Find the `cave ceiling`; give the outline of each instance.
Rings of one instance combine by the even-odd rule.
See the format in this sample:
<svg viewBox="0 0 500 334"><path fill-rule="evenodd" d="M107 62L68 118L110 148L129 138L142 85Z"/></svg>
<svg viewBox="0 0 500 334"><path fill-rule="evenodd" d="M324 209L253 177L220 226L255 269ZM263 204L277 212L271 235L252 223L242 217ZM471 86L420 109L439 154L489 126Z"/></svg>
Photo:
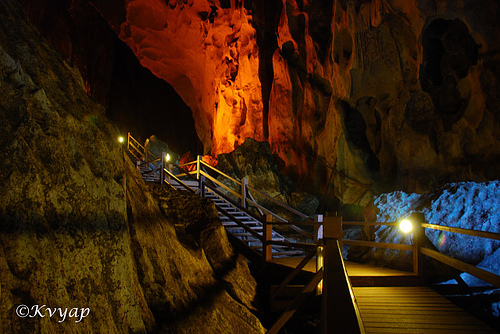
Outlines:
<svg viewBox="0 0 500 334"><path fill-rule="evenodd" d="M214 155L231 152L248 138L269 142L282 170L296 179L304 188L339 198L342 202L361 204L374 193L388 190L427 191L446 182L495 179L499 177L500 138L499 61L499 5L497 1L377 0L352 1L288 0L219 1L199 0L76 0L71 5L88 4L103 17L116 36L128 46L142 66L172 86L186 107L177 109L179 114L192 113L188 118L179 118L177 122L192 122L189 136L198 138L204 153ZM29 0L24 0L25 8L33 7ZM73 11L73 17L89 14Z"/></svg>

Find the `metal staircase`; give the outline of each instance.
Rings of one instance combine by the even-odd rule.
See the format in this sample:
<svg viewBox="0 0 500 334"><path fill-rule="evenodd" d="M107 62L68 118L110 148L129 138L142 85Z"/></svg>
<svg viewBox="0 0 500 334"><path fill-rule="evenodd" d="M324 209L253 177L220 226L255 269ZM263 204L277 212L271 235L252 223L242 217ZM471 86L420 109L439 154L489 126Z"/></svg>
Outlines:
<svg viewBox="0 0 500 334"><path fill-rule="evenodd" d="M157 157L149 151L129 134L127 142L127 153L137 167L145 181L165 184L179 191L187 191L211 199L217 208L221 221L227 232L237 238L246 246L262 255L266 252L266 244L269 257L298 256L303 256L304 252L302 248L293 247L294 240L290 240L280 233L274 230L270 224L266 230L266 222L273 221L278 221L282 223L288 223L285 219L259 204L250 193L250 187L247 180L236 180L204 162L200 156L195 161L179 166L173 163L165 161L164 157ZM271 200L276 204L306 219L310 218L267 195L257 190L252 188L254 192ZM289 228L295 232L299 232L312 240L313 236L294 225L289 224ZM233 187L227 186L229 182ZM283 244L277 246L277 242ZM221 177L225 182L220 181Z"/></svg>

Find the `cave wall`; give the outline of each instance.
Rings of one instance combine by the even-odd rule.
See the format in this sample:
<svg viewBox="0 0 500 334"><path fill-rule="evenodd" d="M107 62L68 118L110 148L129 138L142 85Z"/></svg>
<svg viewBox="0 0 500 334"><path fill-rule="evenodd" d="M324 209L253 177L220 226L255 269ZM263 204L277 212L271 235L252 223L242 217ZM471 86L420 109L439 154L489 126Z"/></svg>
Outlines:
<svg viewBox="0 0 500 334"><path fill-rule="evenodd" d="M109 20L121 38L129 45L143 65L171 84L193 111L197 130L206 152L214 155L231 151L247 137L269 141L288 175L295 177L303 187L319 194L338 198L345 203L366 203L373 193L395 189L427 191L445 182L470 179L479 180L497 178L500 148L498 114L498 67L499 7L496 1L463 1L459 2L382 0L364 1L207 1L160 1L126 0L124 6L126 14L120 19Z"/></svg>
<svg viewBox="0 0 500 334"><path fill-rule="evenodd" d="M254 307L256 282L251 276L245 259L234 252L230 245L213 203L194 195L190 198L172 193L165 197L176 207L188 206L182 214L160 203L149 190L117 140L119 131L105 115L105 108L89 97L79 70L50 46L29 23L17 1L0 1L0 12L0 203L0 333L216 333L262 333L266 331L250 310ZM58 312L51 317L47 308L78 309L78 314L70 312L64 319ZM21 305L28 307L29 313L16 313ZM89 309L85 317L78 318L84 308ZM176 231L176 225L187 226L184 230ZM37 304L41 313L34 312Z"/></svg>
<svg viewBox="0 0 500 334"><path fill-rule="evenodd" d="M125 6L127 12L126 19L120 26L119 37L128 44L142 64L158 76L171 84L191 109L195 120L197 132L204 146L205 153L217 154L231 151L248 137L263 141L263 107L260 81L258 77L259 63L259 50L256 43L256 34L251 22L252 18L243 7L237 8L233 0L229 6L213 4L209 1L126 1Z"/></svg>
<svg viewBox="0 0 500 334"><path fill-rule="evenodd" d="M298 182L300 187L326 200L337 198L343 203L366 204L373 194L396 189L425 192L449 181L475 180L480 181L498 178L500 158L499 100L497 96L499 77L499 5L496 1L380 0L307 1L295 0L210 1L206 0L119 0L109 1L95 0L90 2L107 21L112 29L130 48L142 64L158 77L170 83L193 113L196 131L206 152L215 155L230 152L248 137L269 142L282 170Z"/></svg>
<svg viewBox="0 0 500 334"><path fill-rule="evenodd" d="M329 180L327 189L344 203L364 204L374 193L395 189L424 192L449 181L472 179L482 180L498 178L499 129L497 97L490 89L498 85L498 71L494 61L499 59L498 46L499 27L497 22L499 10L497 3L418 1L336 1L330 9L321 2L286 1L278 31L279 48L275 53L275 73L283 73L275 78L271 100L270 117L276 116L276 129L283 129L280 134L269 135L272 146L295 172L306 175L325 191L325 180ZM329 26L329 36L315 32L317 26ZM329 10L332 14L329 19L319 14Z"/></svg>
<svg viewBox="0 0 500 334"><path fill-rule="evenodd" d="M70 60L80 71L84 80L87 93L106 108L106 114L119 127L123 134L130 132L142 142L154 133L169 144L170 149L180 155L190 150L193 154L201 153L203 149L195 130L193 117L189 108L175 91L170 84L154 75L151 71L141 65L131 50L119 38L94 4L86 0L33 1L29 0L21 0L24 10L32 22L53 47ZM110 19L116 16L118 21L126 13L123 7L115 6L113 11L105 12Z"/></svg>

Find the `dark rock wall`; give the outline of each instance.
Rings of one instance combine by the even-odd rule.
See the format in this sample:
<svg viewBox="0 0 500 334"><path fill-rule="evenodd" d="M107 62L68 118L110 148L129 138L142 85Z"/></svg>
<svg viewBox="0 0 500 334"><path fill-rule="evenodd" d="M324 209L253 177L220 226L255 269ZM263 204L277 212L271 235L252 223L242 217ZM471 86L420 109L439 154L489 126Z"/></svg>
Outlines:
<svg viewBox="0 0 500 334"><path fill-rule="evenodd" d="M270 135L271 146L285 162L290 171L315 185L316 192L339 198L341 202L365 205L374 194L395 189L425 192L450 181L495 179L499 177L500 134L497 99L498 84L499 36L499 4L493 1L473 2L414 1L388 1L335 1L332 8L320 2L283 1L284 7L278 31L278 48L275 53L273 91L271 95L270 122L278 132Z"/></svg>
<svg viewBox="0 0 500 334"><path fill-rule="evenodd" d="M195 154L203 150L195 130L191 111L171 86L140 65L134 54L116 35L93 3L88 1L40 1L22 0L23 7L30 20L55 49L68 58L80 71L84 80L87 93L105 107L107 116L118 125L123 133L131 132L135 136L143 141L153 134L162 137L176 153L181 154L190 151ZM106 10L112 3L103 3L100 8L111 18L122 17L119 4L112 10Z"/></svg>
<svg viewBox="0 0 500 334"><path fill-rule="evenodd" d="M251 313L255 284L244 261L234 254L214 209L201 200L177 198L178 203L188 200L200 209L180 217L161 211L158 199L153 197L117 142L118 129L104 116L104 108L89 98L79 72L47 44L28 22L16 1L1 1L0 6L0 143L1 147L0 174L0 333L196 333L264 333L259 320ZM61 318L42 311L42 316L20 318L15 312L19 304L66 308L89 308L91 313L79 323L75 317ZM186 221L196 221L196 231L176 232L175 225L181 225Z"/></svg>

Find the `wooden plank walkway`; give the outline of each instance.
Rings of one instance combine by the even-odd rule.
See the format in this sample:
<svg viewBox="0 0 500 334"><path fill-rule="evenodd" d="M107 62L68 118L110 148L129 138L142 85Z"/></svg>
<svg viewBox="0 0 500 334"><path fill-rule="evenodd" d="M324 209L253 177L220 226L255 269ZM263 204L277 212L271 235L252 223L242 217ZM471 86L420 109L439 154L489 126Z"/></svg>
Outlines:
<svg viewBox="0 0 500 334"><path fill-rule="evenodd" d="M430 288L425 286L354 286L353 290L365 328L366 334L390 334L394 333L409 334L458 334L499 333ZM345 261L346 267L348 273L352 278L380 276L385 277L414 277L413 273ZM295 267L303 259L299 258L273 258L272 262L291 267ZM305 267L306 271L315 272L317 267L313 258Z"/></svg>
<svg viewBox="0 0 500 334"><path fill-rule="evenodd" d="M397 333L455 334L476 333L498 333L488 326L431 289L427 287L354 287L353 289L367 334L374 333L382 333L386 334Z"/></svg>

